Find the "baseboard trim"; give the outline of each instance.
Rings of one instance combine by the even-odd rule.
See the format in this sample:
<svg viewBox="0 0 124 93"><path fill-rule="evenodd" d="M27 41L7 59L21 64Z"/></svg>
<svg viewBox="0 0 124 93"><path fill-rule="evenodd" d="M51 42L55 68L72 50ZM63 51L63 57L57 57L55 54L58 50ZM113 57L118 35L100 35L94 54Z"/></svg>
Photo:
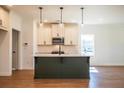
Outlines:
<svg viewBox="0 0 124 93"><path fill-rule="evenodd" d="M17 69L20 70L34 70L34 68L20 68L22 69Z"/></svg>
<svg viewBox="0 0 124 93"><path fill-rule="evenodd" d="M0 76L11 76L13 74L10 72L0 72Z"/></svg>
<svg viewBox="0 0 124 93"><path fill-rule="evenodd" d="M124 65L90 65L91 67L95 66L93 67L124 67Z"/></svg>

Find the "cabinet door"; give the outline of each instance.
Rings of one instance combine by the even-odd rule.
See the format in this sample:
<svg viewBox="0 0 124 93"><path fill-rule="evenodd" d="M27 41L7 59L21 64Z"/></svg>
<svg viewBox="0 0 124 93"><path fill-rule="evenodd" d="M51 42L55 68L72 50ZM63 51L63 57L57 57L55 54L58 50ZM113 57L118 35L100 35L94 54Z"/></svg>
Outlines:
<svg viewBox="0 0 124 93"><path fill-rule="evenodd" d="M59 29L60 37L64 37L64 24L60 25L62 24L59 24Z"/></svg>
<svg viewBox="0 0 124 93"><path fill-rule="evenodd" d="M7 11L4 9L0 7L0 22L1 26L4 30L8 30L9 22L9 15L8 11Z"/></svg>
<svg viewBox="0 0 124 93"><path fill-rule="evenodd" d="M46 43L46 45L51 45L52 44L51 35L51 29L49 28L44 28L44 40Z"/></svg>
<svg viewBox="0 0 124 93"><path fill-rule="evenodd" d="M38 40L38 45L51 45L52 44L51 39L51 29L49 27L45 26L41 27L40 27L38 31L38 38L37 42Z"/></svg>
<svg viewBox="0 0 124 93"><path fill-rule="evenodd" d="M63 67L61 72L62 76L60 77L67 78L89 78L89 57L64 57L63 60L63 64L62 65Z"/></svg>
<svg viewBox="0 0 124 93"><path fill-rule="evenodd" d="M52 24L52 37L63 37L64 35L64 25L56 24Z"/></svg>
<svg viewBox="0 0 124 93"><path fill-rule="evenodd" d="M70 29L66 27L65 30L65 40L64 44L67 45L71 45L71 40L72 36L71 38L71 33Z"/></svg>
<svg viewBox="0 0 124 93"><path fill-rule="evenodd" d="M78 43L78 32L76 28L77 27L73 28L72 32L71 30L71 35L70 44L73 45L77 45Z"/></svg>
<svg viewBox="0 0 124 93"><path fill-rule="evenodd" d="M8 25L9 27L8 23L9 25L9 16L8 12L4 10L3 13L3 26L6 27L4 28L8 30Z"/></svg>
<svg viewBox="0 0 124 93"><path fill-rule="evenodd" d="M61 68L62 70L61 65L62 67L60 60L60 58L58 57L36 57L35 60L35 78L60 78L61 76Z"/></svg>
<svg viewBox="0 0 124 93"><path fill-rule="evenodd" d="M78 43L78 34L79 32L77 28L77 25L69 25L69 24L65 26L65 45L77 45Z"/></svg>
<svg viewBox="0 0 124 93"><path fill-rule="evenodd" d="M37 37L37 43L38 45L42 45L43 43L44 37L43 32L43 28L39 28L38 30Z"/></svg>
<svg viewBox="0 0 124 93"><path fill-rule="evenodd" d="M58 26L57 24L52 24L52 37L59 37Z"/></svg>

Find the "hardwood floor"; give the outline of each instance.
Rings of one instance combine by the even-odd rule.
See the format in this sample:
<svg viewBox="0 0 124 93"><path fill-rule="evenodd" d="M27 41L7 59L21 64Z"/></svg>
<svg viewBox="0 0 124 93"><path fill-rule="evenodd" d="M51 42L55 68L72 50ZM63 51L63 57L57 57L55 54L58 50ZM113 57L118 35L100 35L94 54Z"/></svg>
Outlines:
<svg viewBox="0 0 124 93"><path fill-rule="evenodd" d="M100 88L98 87L107 88L115 88L113 87L120 88L124 88L124 67L94 67L96 68L92 67L91 68L90 77L92 77L88 80L89 79L34 79L33 76L33 71L29 70L31 71L21 70L23 71L13 71L13 75L10 77L2 77L1 75L0 80L0 87L3 88L29 88L27 87L32 88L88 88L86 87L93 88Z"/></svg>

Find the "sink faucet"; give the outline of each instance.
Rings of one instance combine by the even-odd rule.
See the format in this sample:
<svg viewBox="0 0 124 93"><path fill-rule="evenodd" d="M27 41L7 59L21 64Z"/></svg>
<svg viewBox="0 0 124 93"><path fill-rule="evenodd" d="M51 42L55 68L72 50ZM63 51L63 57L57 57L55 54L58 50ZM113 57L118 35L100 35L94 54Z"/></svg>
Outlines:
<svg viewBox="0 0 124 93"><path fill-rule="evenodd" d="M61 45L59 45L59 55L61 55Z"/></svg>

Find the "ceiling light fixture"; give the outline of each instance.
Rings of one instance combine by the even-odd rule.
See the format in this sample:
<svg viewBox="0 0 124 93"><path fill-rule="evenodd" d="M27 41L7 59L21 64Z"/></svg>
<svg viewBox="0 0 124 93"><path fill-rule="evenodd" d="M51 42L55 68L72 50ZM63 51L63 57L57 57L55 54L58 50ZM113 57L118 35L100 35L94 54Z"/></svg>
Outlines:
<svg viewBox="0 0 124 93"><path fill-rule="evenodd" d="M42 25L43 24L42 19L42 9L44 8L40 7L39 6L40 14L40 25Z"/></svg>
<svg viewBox="0 0 124 93"><path fill-rule="evenodd" d="M60 24L63 24L63 18L62 20L63 14L63 7L60 7L61 14L60 17Z"/></svg>
<svg viewBox="0 0 124 93"><path fill-rule="evenodd" d="M81 24L83 25L83 8L84 10L83 6L81 9L80 7L82 14L81 13L82 20Z"/></svg>

